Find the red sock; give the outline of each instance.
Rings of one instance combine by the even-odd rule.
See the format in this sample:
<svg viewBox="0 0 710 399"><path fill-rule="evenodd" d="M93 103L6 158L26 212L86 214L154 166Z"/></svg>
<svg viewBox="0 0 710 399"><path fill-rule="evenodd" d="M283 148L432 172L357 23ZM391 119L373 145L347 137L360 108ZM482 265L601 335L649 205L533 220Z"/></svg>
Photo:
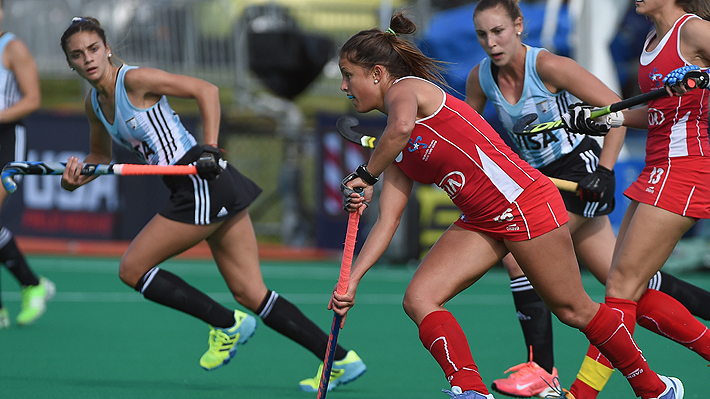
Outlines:
<svg viewBox="0 0 710 399"><path fill-rule="evenodd" d="M617 312L604 304L600 304L600 308L595 316L582 331L593 345L597 346L600 351L628 380L636 395L645 398L658 397L665 389L665 385L647 363L640 350L633 339L630 331L621 320ZM615 298L606 298L607 301L621 305L625 320L631 312L635 313L635 303L631 301L626 301Z"/></svg>
<svg viewBox="0 0 710 399"><path fill-rule="evenodd" d="M458 386L464 391L471 390L488 396L489 392L482 380L472 356L465 334L456 320L449 311L435 311L426 316L422 321L419 327L419 337L425 348L429 351L443 370L451 386Z"/></svg>
<svg viewBox="0 0 710 399"><path fill-rule="evenodd" d="M697 320L682 304L672 297L662 292L648 288L638 302L637 320L638 324L649 330L666 337L694 351L706 360L710 361L710 333L705 325Z"/></svg>
<svg viewBox="0 0 710 399"><path fill-rule="evenodd" d="M611 300L611 304L607 302L607 305L617 311L618 316L622 321L635 320L635 316L630 315L635 314L636 310L635 302L610 297L606 300ZM581 380L578 375L570 388L570 392L578 399L596 399L601 388L592 386ZM615 368L612 364L599 350L596 346L590 344L586 356L611 369ZM632 336L635 324L633 323L629 326L624 323ZM600 387L604 387L606 380L603 384L599 384Z"/></svg>

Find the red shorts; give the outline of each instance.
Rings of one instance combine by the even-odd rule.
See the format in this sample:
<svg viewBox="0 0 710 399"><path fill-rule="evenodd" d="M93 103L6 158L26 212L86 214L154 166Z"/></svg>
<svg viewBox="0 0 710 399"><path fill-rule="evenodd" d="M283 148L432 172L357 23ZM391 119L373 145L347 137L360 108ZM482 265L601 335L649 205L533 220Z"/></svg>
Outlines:
<svg viewBox="0 0 710 399"><path fill-rule="evenodd" d="M569 216L557 187L547 177L542 177L526 187L521 195L495 218L477 219L467 217L463 214L454 224L467 230L482 232L497 240L521 241L531 239L548 232L568 222Z"/></svg>
<svg viewBox="0 0 710 399"><path fill-rule="evenodd" d="M710 218L710 157L678 157L668 159L655 164L647 164L642 171L637 179L624 193L630 199L664 209L677 214L694 218Z"/></svg>

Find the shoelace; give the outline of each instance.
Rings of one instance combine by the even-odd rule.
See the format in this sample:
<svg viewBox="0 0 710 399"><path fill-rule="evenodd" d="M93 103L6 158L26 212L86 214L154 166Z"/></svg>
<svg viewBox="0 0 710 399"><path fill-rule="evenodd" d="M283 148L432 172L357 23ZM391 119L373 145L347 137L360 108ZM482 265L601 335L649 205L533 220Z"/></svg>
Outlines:
<svg viewBox="0 0 710 399"><path fill-rule="evenodd" d="M230 336L222 332L218 332L217 330L211 330L209 336L210 334L210 346L215 346L215 349L222 350L221 348L226 345L229 345L238 338L238 335L234 337L230 337Z"/></svg>
<svg viewBox="0 0 710 399"><path fill-rule="evenodd" d="M543 381L555 392L551 394L545 396L546 399L563 399L567 398L566 393L567 393L560 385L558 377L553 377L552 384L543 378Z"/></svg>
<svg viewBox="0 0 710 399"><path fill-rule="evenodd" d="M516 379L520 379L525 377L531 374L535 373L540 366L531 361L531 362L522 363L518 365L512 367L505 371L504 373L512 372L508 378Z"/></svg>

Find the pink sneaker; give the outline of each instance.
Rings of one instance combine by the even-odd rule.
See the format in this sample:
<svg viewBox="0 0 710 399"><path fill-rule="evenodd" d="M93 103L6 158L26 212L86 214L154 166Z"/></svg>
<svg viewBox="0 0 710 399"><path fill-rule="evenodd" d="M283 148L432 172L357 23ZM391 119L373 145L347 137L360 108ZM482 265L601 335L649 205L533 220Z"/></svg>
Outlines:
<svg viewBox="0 0 710 399"><path fill-rule="evenodd" d="M492 384L492 389L502 394L514 397L528 398L533 396L544 397L552 391L549 385L546 381L551 381L558 376L557 368L553 368L553 373L551 374L531 360L531 361L514 366L505 371L505 373L512 372L507 378L495 380Z"/></svg>

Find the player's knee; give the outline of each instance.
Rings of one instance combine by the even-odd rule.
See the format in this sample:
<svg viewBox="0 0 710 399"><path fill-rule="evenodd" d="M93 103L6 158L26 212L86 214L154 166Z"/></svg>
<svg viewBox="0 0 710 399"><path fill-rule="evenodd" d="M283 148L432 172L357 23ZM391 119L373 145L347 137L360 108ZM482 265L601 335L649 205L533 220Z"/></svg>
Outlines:
<svg viewBox="0 0 710 399"><path fill-rule="evenodd" d="M120 280L130 287L134 288L146 272L140 273L135 267L131 267L129 263L125 262L122 260L119 266L119 276Z"/></svg>
<svg viewBox="0 0 710 399"><path fill-rule="evenodd" d="M589 318L587 312L585 312L580 308L569 305L570 306L560 306L550 309L560 321L566 325L580 329L585 327L588 322Z"/></svg>

